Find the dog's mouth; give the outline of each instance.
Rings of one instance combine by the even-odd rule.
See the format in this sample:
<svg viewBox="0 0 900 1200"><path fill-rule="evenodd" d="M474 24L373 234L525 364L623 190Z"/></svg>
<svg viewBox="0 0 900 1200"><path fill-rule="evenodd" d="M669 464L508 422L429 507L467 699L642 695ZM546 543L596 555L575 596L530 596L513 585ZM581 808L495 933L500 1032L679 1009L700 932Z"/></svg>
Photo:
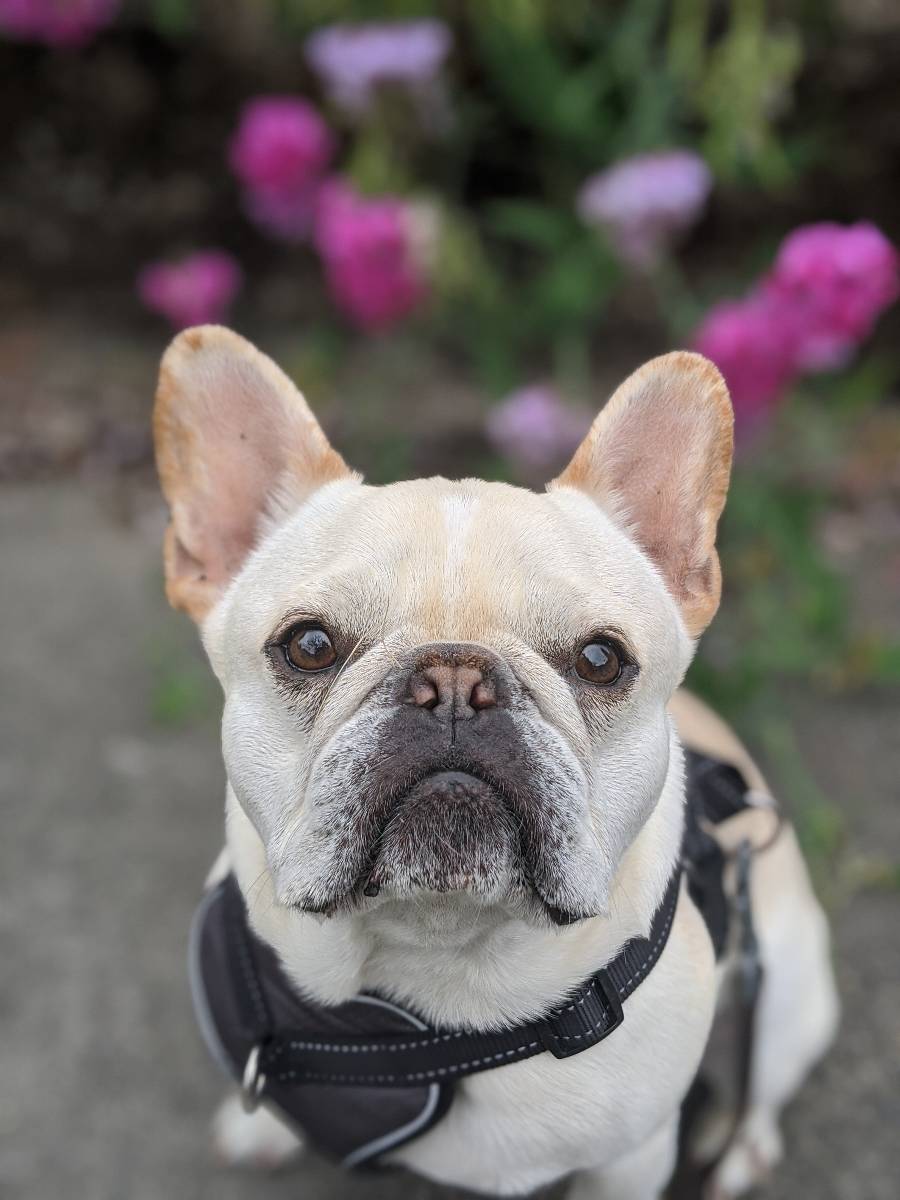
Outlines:
<svg viewBox="0 0 900 1200"><path fill-rule="evenodd" d="M382 799L377 819L371 805L367 805L369 819L357 826L351 839L358 851L357 867L344 887L337 886L326 903L310 903L308 898L294 902L298 908L327 915L364 908L371 904L431 894L465 894L484 905L504 905L558 925L568 925L594 913L573 911L550 900L536 878L535 868L547 830L535 828L502 781L469 762L430 768Z"/></svg>
<svg viewBox="0 0 900 1200"><path fill-rule="evenodd" d="M513 815L496 784L473 772L461 770L440 770L421 777L394 804L372 850L370 867L361 881L363 895L371 898L383 892L399 897L419 890L440 893L466 891L485 898L498 899L521 884L523 854Z"/></svg>

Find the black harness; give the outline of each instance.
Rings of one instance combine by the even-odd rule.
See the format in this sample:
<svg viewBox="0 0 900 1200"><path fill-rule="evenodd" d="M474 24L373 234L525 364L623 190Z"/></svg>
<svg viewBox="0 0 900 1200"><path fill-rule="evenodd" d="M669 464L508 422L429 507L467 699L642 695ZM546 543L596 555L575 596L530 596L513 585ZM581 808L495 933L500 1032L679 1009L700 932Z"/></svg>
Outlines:
<svg viewBox="0 0 900 1200"><path fill-rule="evenodd" d="M624 1021L623 1004L650 973L665 947L678 904L682 875L707 924L718 958L728 934L729 908L723 885L724 855L707 829L748 806L746 783L733 766L687 751L687 804L683 849L646 936L630 940L612 960L542 1018L493 1032L432 1028L412 1013L375 995L362 994L334 1007L306 1000L288 980L276 956L250 929L243 897L231 874L205 895L191 932L190 972L195 1011L209 1049L222 1068L240 1083L250 1104L263 1098L303 1131L316 1146L349 1167L369 1163L429 1129L450 1108L453 1080L547 1052L560 1059L579 1053L607 1038Z"/></svg>

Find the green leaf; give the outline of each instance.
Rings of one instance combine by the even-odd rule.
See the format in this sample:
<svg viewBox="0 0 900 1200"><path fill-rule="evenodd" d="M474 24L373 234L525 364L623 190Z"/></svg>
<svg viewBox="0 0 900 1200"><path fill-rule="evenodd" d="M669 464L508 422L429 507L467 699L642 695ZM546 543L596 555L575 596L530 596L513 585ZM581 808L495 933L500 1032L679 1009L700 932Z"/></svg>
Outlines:
<svg viewBox="0 0 900 1200"><path fill-rule="evenodd" d="M562 246L570 235L573 227L573 218L555 208L538 202L523 200L493 202L487 209L486 222L488 229L495 235L524 243L544 251L553 252Z"/></svg>

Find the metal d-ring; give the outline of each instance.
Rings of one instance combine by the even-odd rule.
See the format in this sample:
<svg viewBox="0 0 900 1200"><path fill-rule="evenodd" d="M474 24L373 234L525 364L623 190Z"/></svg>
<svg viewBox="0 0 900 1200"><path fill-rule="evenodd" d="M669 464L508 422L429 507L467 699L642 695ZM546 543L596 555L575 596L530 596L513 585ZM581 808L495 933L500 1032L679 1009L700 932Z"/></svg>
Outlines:
<svg viewBox="0 0 900 1200"><path fill-rule="evenodd" d="M258 1106L266 1081L266 1075L259 1070L259 1063L262 1046L258 1042L251 1050L247 1058L241 1082L241 1100L244 1111L251 1114Z"/></svg>

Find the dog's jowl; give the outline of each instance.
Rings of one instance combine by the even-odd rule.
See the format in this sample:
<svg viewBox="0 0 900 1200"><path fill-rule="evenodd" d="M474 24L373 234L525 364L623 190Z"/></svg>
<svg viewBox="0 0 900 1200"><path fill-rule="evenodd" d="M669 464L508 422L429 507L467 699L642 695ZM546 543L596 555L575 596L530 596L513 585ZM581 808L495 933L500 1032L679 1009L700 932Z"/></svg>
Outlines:
<svg viewBox="0 0 900 1200"><path fill-rule="evenodd" d="M719 372L700 356L680 352L647 363L606 404L567 469L540 494L497 483L436 478L369 488L331 447L300 394L272 362L232 332L207 326L180 334L163 358L154 420L159 471L172 518L164 542L167 595L194 618L224 693L223 750L227 772L226 843L193 926L191 975L198 1016L209 1046L236 1083L214 1122L220 1151L233 1162L282 1163L308 1141L350 1167L377 1162L489 1194L521 1194L570 1175L576 1196L649 1200L662 1195L674 1171L683 1103L700 1068L716 1006L743 980L746 1067L729 1115L680 1141L709 1194L735 1196L753 1186L780 1158L779 1112L832 1039L837 1013L825 924L790 827L779 819L762 777L730 730L679 685L720 597L715 531L726 497L732 447L731 405Z"/></svg>

